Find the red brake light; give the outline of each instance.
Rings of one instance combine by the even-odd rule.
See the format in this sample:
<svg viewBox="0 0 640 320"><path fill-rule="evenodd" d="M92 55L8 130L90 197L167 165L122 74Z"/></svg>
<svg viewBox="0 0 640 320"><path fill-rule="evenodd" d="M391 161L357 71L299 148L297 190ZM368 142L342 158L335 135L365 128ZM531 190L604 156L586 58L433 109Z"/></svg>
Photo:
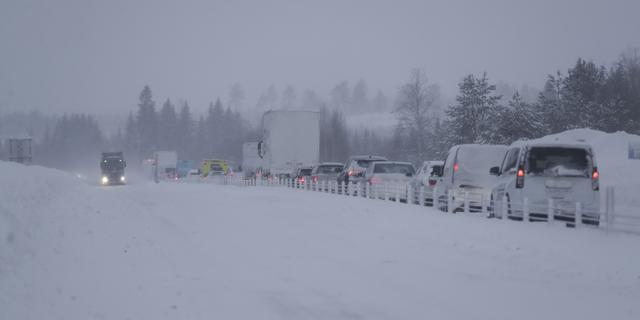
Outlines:
<svg viewBox="0 0 640 320"><path fill-rule="evenodd" d="M517 174L518 177L524 177L524 170L522 169L518 169Z"/></svg>
<svg viewBox="0 0 640 320"><path fill-rule="evenodd" d="M599 171L598 173L597 169L594 169L592 176L592 179L595 180L599 179Z"/></svg>
<svg viewBox="0 0 640 320"><path fill-rule="evenodd" d="M349 170L351 171L348 171L348 176L352 176L353 174L353 170Z"/></svg>
<svg viewBox="0 0 640 320"><path fill-rule="evenodd" d="M312 177L313 181L313 182L317 182L318 180L318 176L314 176Z"/></svg>
<svg viewBox="0 0 640 320"><path fill-rule="evenodd" d="M599 191L599 172L596 166L593 168L592 177L592 189L595 191Z"/></svg>
<svg viewBox="0 0 640 320"><path fill-rule="evenodd" d="M458 163L455 163L453 167L455 173L456 172L459 170L459 166Z"/></svg>

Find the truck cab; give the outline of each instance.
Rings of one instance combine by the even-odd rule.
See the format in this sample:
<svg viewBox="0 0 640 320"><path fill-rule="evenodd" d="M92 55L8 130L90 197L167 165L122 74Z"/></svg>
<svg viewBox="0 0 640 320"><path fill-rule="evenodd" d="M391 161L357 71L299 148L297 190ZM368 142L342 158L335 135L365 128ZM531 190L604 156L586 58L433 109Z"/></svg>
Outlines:
<svg viewBox="0 0 640 320"><path fill-rule="evenodd" d="M125 172L126 162L124 159L123 152L103 152L100 164L101 172L101 185L121 185L126 183L126 179Z"/></svg>

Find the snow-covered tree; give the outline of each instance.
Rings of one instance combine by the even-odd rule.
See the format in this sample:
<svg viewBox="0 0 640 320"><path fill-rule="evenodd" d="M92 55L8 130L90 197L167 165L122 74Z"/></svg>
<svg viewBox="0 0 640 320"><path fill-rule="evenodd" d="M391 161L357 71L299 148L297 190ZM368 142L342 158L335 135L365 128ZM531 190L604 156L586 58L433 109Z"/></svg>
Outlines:
<svg viewBox="0 0 640 320"><path fill-rule="evenodd" d="M486 72L479 79L471 74L464 78L459 85L460 92L456 98L457 103L449 107L446 113L448 117L448 125L452 135L452 139L456 144L465 143L491 143L495 136L495 126L501 106L499 104L501 97L500 95L494 95L495 85L490 84Z"/></svg>

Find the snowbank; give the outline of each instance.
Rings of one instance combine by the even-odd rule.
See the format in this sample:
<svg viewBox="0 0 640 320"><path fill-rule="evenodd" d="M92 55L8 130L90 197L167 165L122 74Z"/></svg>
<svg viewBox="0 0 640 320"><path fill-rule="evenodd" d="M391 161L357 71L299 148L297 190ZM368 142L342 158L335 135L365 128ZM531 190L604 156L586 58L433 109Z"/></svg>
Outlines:
<svg viewBox="0 0 640 320"><path fill-rule="evenodd" d="M90 186L63 172L0 162L0 195L1 213L0 310L2 319L471 319L637 319L640 315L640 242L636 235L610 234L590 229L567 229L559 225L529 224L459 215L451 215L416 206L281 188L221 186L216 185L167 183L106 187Z"/></svg>

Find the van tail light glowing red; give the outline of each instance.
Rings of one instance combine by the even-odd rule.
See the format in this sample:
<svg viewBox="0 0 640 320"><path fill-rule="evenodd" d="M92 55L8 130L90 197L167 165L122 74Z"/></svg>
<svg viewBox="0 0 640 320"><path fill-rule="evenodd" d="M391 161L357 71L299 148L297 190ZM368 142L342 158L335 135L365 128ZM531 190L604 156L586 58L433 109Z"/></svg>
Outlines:
<svg viewBox="0 0 640 320"><path fill-rule="evenodd" d="M459 166L458 163L455 163L453 167L455 173L456 172L459 170Z"/></svg>
<svg viewBox="0 0 640 320"><path fill-rule="evenodd" d="M313 176L312 179L314 183L317 182L318 182L318 176Z"/></svg>
<svg viewBox="0 0 640 320"><path fill-rule="evenodd" d="M518 166L516 177L516 188L521 189L524 187L524 183L525 175L524 169L521 165L519 168Z"/></svg>
<svg viewBox="0 0 640 320"><path fill-rule="evenodd" d="M594 167L592 173L592 189L595 191L599 191L599 172L597 167Z"/></svg>

